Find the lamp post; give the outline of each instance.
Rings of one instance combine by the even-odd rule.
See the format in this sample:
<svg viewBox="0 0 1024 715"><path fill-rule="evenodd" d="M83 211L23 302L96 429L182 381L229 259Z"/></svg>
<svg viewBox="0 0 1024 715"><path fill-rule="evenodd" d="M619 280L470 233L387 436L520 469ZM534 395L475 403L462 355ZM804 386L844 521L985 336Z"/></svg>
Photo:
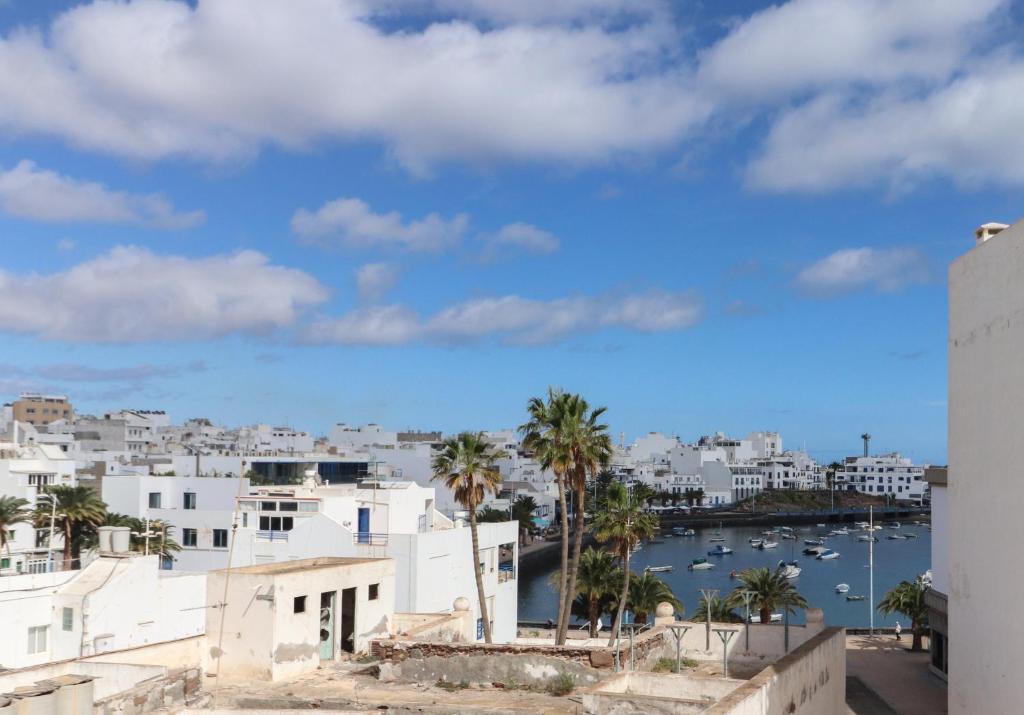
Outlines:
<svg viewBox="0 0 1024 715"><path fill-rule="evenodd" d="M737 632L733 629L716 629L715 630L723 644L723 677L728 678L728 644Z"/></svg>
<svg viewBox="0 0 1024 715"><path fill-rule="evenodd" d="M710 652L711 615L711 598L718 595L718 589L700 589L705 602L706 618L706 650Z"/></svg>
<svg viewBox="0 0 1024 715"><path fill-rule="evenodd" d="M750 605L753 598L756 594L754 591L748 590L743 590L740 595L743 597L745 606L745 651L750 652L749 637L750 613Z"/></svg>
<svg viewBox="0 0 1024 715"><path fill-rule="evenodd" d="M682 656L682 640L687 632L692 626L674 623L667 626L674 636L676 643L676 663L675 672L678 673L681 671Z"/></svg>

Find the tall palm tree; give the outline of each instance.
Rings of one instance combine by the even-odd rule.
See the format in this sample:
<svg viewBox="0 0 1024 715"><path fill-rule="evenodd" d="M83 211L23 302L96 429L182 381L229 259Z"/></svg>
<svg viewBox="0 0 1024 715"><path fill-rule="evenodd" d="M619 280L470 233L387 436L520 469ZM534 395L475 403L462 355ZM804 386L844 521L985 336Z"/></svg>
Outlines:
<svg viewBox="0 0 1024 715"><path fill-rule="evenodd" d="M751 606L759 610L761 624L769 624L772 612L777 608L782 608L792 613L797 608L808 608L807 600L796 589L782 568L771 569L765 567L748 569L739 574L740 583L728 597L728 605L735 606L743 602L742 591L753 591Z"/></svg>
<svg viewBox="0 0 1024 715"><path fill-rule="evenodd" d="M665 602L671 604L677 613L682 614L684 606L665 582L650 572L645 571L632 577L629 587L627 606L634 615L634 621L639 624L645 624L650 613L655 611L660 603Z"/></svg>
<svg viewBox="0 0 1024 715"><path fill-rule="evenodd" d="M598 635L601 616L615 602L617 586L621 579L621 574L611 554L591 547L581 554L576 585L577 598L582 600L583 614L589 624L589 634L592 638Z"/></svg>
<svg viewBox="0 0 1024 715"><path fill-rule="evenodd" d="M644 512L642 503L635 499L622 484L612 484L608 490L605 510L595 517L596 537L601 543L609 543L613 554L620 559L623 573L622 584L617 611L608 645L612 647L618 637L629 590L630 577L629 562L631 553L641 540L652 536L657 524L657 518Z"/></svg>
<svg viewBox="0 0 1024 715"><path fill-rule="evenodd" d="M597 477L599 470L610 462L613 446L605 424L599 421L607 408L601 407L591 409L589 403L578 394L570 394L557 390L549 390L548 403L534 397L527 406L532 420L520 428L525 435L524 444L536 453L542 466L562 475L561 499L563 506L563 570L566 580L565 590L560 592L559 622L555 642L563 644L567 636L572 601L575 597L575 585L585 526L586 487L588 479ZM567 511L564 507L565 490L572 491L574 507L574 537L571 559L568 553L567 532Z"/></svg>
<svg viewBox="0 0 1024 715"><path fill-rule="evenodd" d="M29 501L23 498L8 496L0 496L0 551L5 550L9 559L11 555L10 543L14 525L32 521L32 512L28 507Z"/></svg>
<svg viewBox="0 0 1024 715"><path fill-rule="evenodd" d="M834 461L826 467L826 485L830 492L830 496L832 501L832 507L834 510L834 490L836 479L836 475L839 470L843 468L842 464L836 461Z"/></svg>
<svg viewBox="0 0 1024 715"><path fill-rule="evenodd" d="M469 513L472 544L473 565L485 640L488 644L492 642L492 638L479 561L479 543L477 525L477 512L487 493L497 493L502 477L494 465L497 455L482 433L463 432L457 436L445 440L440 451L432 461L433 478L442 480L447 488L452 490L455 498Z"/></svg>
<svg viewBox="0 0 1024 715"><path fill-rule="evenodd" d="M535 518L534 513L538 507L537 503L533 497L528 495L521 495L512 503L512 516L513 520L517 521L519 526L520 544L524 543L524 535L530 532L535 526Z"/></svg>
<svg viewBox="0 0 1024 715"><path fill-rule="evenodd" d="M913 582L903 581L887 593L877 607L879 611L885 615L900 613L904 615L910 620L913 637L912 646L912 651L922 651L922 637L927 621L927 608L925 604L925 592L927 588L919 577Z"/></svg>
<svg viewBox="0 0 1024 715"><path fill-rule="evenodd" d="M52 513L54 517L54 524L63 536L63 554L64 570L70 569L74 561L79 559L83 547L106 517L106 505L90 487L80 486L47 486L37 499L35 518L36 525L40 527L49 525Z"/></svg>

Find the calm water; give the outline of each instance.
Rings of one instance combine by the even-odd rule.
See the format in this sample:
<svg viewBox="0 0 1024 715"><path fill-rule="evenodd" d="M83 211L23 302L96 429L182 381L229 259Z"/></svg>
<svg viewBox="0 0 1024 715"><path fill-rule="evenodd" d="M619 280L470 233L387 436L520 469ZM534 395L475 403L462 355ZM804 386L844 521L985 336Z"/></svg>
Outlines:
<svg viewBox="0 0 1024 715"><path fill-rule="evenodd" d="M692 615L698 606L701 588L719 589L721 595L727 594L738 584L729 573L752 567L775 566L779 560L798 561L803 571L792 583L811 605L824 609L826 624L860 627L869 626L869 601L847 602L845 594L835 594L835 586L840 583L850 584L849 595L869 595L868 542L857 541L860 532L826 538L825 546L842 554L838 559L823 562L802 554L803 540L831 530L810 525L793 527L797 540L780 540L777 548L762 551L751 547L747 539L760 536L767 527L725 527L720 531L726 540L721 543L734 549L734 554L710 557L706 553L717 545L708 541L717 529L697 529L694 537L665 537L662 543L645 544L631 560L631 568L637 573L649 566L674 565L674 572L656 574L669 585L685 606L687 615ZM880 539L874 546L875 603L879 602L887 591L902 580L911 580L930 568L930 533L927 527L905 523L900 530L885 528L874 533ZM557 616L556 592L549 585L549 578L557 569L557 564L543 571L519 579L519 619L525 621L543 621ZM685 567L696 557L705 557L717 565L713 570L690 571ZM875 626L893 626L898 617L885 617L875 612ZM887 535L896 533L916 533L919 537L905 540L887 540ZM795 624L803 621L802 612L791 618Z"/></svg>

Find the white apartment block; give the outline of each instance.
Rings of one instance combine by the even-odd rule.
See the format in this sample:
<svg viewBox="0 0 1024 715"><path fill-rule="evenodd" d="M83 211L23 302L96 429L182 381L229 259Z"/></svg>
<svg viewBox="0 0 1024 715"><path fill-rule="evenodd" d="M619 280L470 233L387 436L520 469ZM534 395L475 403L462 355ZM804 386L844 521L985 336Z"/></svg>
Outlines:
<svg viewBox="0 0 1024 715"><path fill-rule="evenodd" d="M928 496L928 484L923 480L925 467L914 465L911 460L896 453L886 455L862 457L847 457L836 475L836 488L880 496L887 496L903 501L920 502Z"/></svg>
<svg viewBox="0 0 1024 715"><path fill-rule="evenodd" d="M28 509L34 509L41 489L49 485L72 486L77 485L74 461L57 446L36 444L19 445L12 442L0 442L0 494L28 500ZM63 539L56 532L51 545L49 528L36 529L30 521L14 524L9 533L9 548L0 553L0 575L45 571L49 568L61 569Z"/></svg>
<svg viewBox="0 0 1024 715"><path fill-rule="evenodd" d="M788 451L768 458L760 458L755 461L760 469L765 488L772 489L809 490L824 488L824 479L822 467L806 453L801 451Z"/></svg>

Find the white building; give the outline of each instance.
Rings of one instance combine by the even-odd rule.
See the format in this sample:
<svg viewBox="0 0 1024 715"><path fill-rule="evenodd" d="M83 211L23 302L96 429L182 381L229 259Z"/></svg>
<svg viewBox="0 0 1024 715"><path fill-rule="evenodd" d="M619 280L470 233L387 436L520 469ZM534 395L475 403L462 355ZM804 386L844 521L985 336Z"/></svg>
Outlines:
<svg viewBox="0 0 1024 715"><path fill-rule="evenodd" d="M765 488L773 489L810 490L823 488L824 480L822 467L806 453L801 451L788 451L766 458L758 458L756 462L760 469Z"/></svg>
<svg viewBox="0 0 1024 715"><path fill-rule="evenodd" d="M949 502L947 493L948 481L948 469L931 467L926 470L925 480L930 485L931 499L931 583L925 595L930 631L930 670L943 679L948 679L949 665L949 618L948 598L950 586L949 571Z"/></svg>
<svg viewBox="0 0 1024 715"><path fill-rule="evenodd" d="M457 597L469 597L475 619L480 618L473 567L470 529L460 521L450 521L435 508L434 489L407 482L384 482L328 487L261 487L239 501L240 520L232 563L240 566L325 556L348 557L390 557L396 561L396 611L430 613L448 612ZM479 524L480 565L494 642L510 642L516 637L517 603L518 524L513 522Z"/></svg>
<svg viewBox="0 0 1024 715"><path fill-rule="evenodd" d="M880 496L888 496L898 500L919 503L928 496L928 484L923 480L925 467L912 464L911 460L896 453L886 455L847 457L836 475L836 488Z"/></svg>
<svg viewBox="0 0 1024 715"><path fill-rule="evenodd" d="M1016 615L1024 578L1012 555L1020 533L1020 505L1024 499L1024 483L1020 475L1020 429L1024 419L1024 263L1024 222L1007 227L990 223L977 230L975 247L952 263L949 272L949 400L948 566L949 712L958 715L1020 712L1024 698L1024 678L1020 678L1021 644L1024 640L1024 623Z"/></svg>
<svg viewBox="0 0 1024 715"><path fill-rule="evenodd" d="M27 499L27 508L34 509L41 489L49 485L76 486L75 462L57 446L36 444L19 445L12 442L0 442L0 495ZM9 549L0 554L0 576L61 567L63 539L56 533L51 545L49 529L36 529L31 522L23 522L14 525L9 532ZM51 546L53 555L50 560Z"/></svg>

